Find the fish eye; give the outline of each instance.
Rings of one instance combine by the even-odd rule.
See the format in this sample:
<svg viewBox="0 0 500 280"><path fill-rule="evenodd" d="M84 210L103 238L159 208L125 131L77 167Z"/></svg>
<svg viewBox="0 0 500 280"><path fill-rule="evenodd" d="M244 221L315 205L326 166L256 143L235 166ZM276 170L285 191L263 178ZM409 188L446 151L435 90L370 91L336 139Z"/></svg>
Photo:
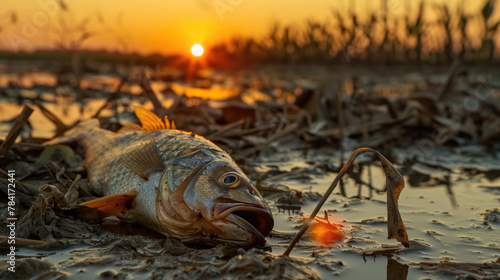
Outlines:
<svg viewBox="0 0 500 280"><path fill-rule="evenodd" d="M228 175L230 176L226 176L224 179L224 183L226 184L230 184L234 183L237 179L237 177L233 175Z"/></svg>
<svg viewBox="0 0 500 280"><path fill-rule="evenodd" d="M232 172L228 172L230 173L226 173L221 176L218 181L220 183L229 187L234 187L238 186L240 180L239 176L236 173Z"/></svg>

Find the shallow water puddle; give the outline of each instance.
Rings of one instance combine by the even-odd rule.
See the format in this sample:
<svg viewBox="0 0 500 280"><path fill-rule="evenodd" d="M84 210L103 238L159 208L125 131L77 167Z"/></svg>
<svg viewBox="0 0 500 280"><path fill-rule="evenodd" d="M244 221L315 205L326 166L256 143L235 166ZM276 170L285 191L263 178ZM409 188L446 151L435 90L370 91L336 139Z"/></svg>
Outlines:
<svg viewBox="0 0 500 280"><path fill-rule="evenodd" d="M414 248L404 249L393 254L392 259L397 259L400 264L411 264L407 279L418 279L427 275L419 269L411 265L412 263L445 261L482 263L496 260L500 255L500 224L496 222L484 223L483 218L485 210L499 207L497 196L486 188L479 188L480 184L464 181L453 183L452 189L457 206L454 206L445 186L429 187L413 187L407 184L400 197L399 206L402 217L408 230L408 234ZM352 248L359 250L370 247L379 247L383 244L398 245L396 241L387 239L385 194L375 194L371 200L348 199L340 196L337 189L337 194L333 195L322 209L332 213L333 222L348 221L341 224L351 228L352 241L330 250L314 248L295 248L291 256L310 258L315 268L323 278L339 273L342 279L359 279L376 275L382 280L387 268L387 258L383 256L364 256L352 252ZM290 215L287 211L280 211L275 207L273 211L277 221L275 231L296 232L299 218L299 211L295 210L295 214ZM312 190L323 193L334 178L334 174L323 176L315 176ZM386 180L379 167L372 167L373 182L377 188L381 189ZM309 191L311 187L295 181L284 182L292 188L303 191ZM300 213L307 215L312 212L317 203L309 202L301 208ZM324 263L332 263L340 260L344 266L335 265L333 271L325 272ZM348 179L345 190L351 195L357 191L352 181ZM325 252L316 260L311 256L314 251ZM280 254L286 247L273 248L273 254ZM490 185L499 185L498 180ZM367 194L366 187L362 194Z"/></svg>
<svg viewBox="0 0 500 280"><path fill-rule="evenodd" d="M453 206L446 187L414 187L407 185L403 191L399 201L400 212L407 228L412 247L388 255L364 256L361 251L370 247L397 246L397 241L387 239L385 194L374 193L373 199L348 199L336 194L332 195L321 211L327 210L332 222L342 224L350 237L347 241L337 247L330 247L305 239L293 250L291 256L301 262L303 266L313 269L323 280L335 276L340 279L386 279L387 275L394 277L393 273L407 274L407 279L419 279L427 277L437 277L441 279L454 279L454 276L429 274L419 269L417 264L421 262L435 262L444 261L482 263L500 258L500 222L482 222L485 210L499 208L500 189L480 187L486 185L476 182L472 183L463 180L452 184L457 207ZM152 256L161 250L163 240L152 237L138 237L148 243L156 245L145 248L131 246L137 253L130 253L126 243L93 247L89 245L75 245L53 250L38 250L27 248L19 248L17 255L30 256L49 261L57 269L68 275L68 279L84 278L89 279L129 279L151 277L156 272L148 269L147 256ZM272 249L271 255L278 256L284 252L291 239L298 231L302 215L309 215L317 203L309 201L298 210L285 211L278 209L273 201L269 201L275 218L275 230L277 234L267 239ZM202 250L186 257L185 269L175 275L182 273L187 276L191 270L204 265L222 267L227 262L219 252ZM279 181L294 189L306 192L311 190L323 193L334 178L333 172L325 175L310 175L313 181L306 183L296 180ZM372 180L377 188L382 188L385 179L379 167L372 166ZM349 195L357 191L351 179L345 179L346 189ZM117 255L120 261L113 261L107 251ZM42 279L54 279L61 275L55 274ZM498 180L487 185L500 185ZM113 236L117 233L106 233Z"/></svg>

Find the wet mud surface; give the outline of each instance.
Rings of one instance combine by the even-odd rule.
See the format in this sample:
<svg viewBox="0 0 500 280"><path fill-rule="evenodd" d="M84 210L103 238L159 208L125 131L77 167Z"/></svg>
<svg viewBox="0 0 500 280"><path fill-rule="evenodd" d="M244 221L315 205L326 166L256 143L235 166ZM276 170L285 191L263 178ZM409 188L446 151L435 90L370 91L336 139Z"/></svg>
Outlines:
<svg viewBox="0 0 500 280"><path fill-rule="evenodd" d="M344 120L340 120L331 110L310 110L306 102L284 110L288 98L277 91L300 88L304 92L323 83L321 77L296 79L270 72L268 80L254 76L254 82L265 83L258 89L244 90L239 101L184 99L157 92L164 107L171 108L179 128L204 135L230 153L255 184L272 209L276 225L262 248L240 248L227 246L201 247L188 246L150 231L134 221L109 218L98 224L94 213L73 207L94 197L82 166L84 155L77 146L44 146L25 135L0 163L3 170L16 170L18 211L16 265L16 274L8 273L6 240L1 240L0 279L59 279L332 279L475 279L498 279L500 275L500 148L496 129L498 101L498 86L494 82L490 104L475 112L454 108L458 94L450 94L440 102L414 93L432 90L448 78L445 74L433 77L412 73L399 80L388 80L385 89L380 89L382 82L375 83L371 75L359 74L356 87L370 89L375 100L351 103L350 94L344 104ZM362 146L374 147L387 157L405 178L406 185L399 198L399 209L410 239L410 247L406 248L396 241L387 239L387 208L384 173L373 155L361 156L319 212L324 225L331 223L325 234L307 232L288 257L281 256L325 192L351 151ZM69 124L81 118L90 118L107 101L101 98L88 98L80 115L80 104L70 97L64 107L46 100L60 96L48 94L37 96L45 101L43 106ZM150 101L138 93L136 99L126 99L131 104L118 103L102 111L101 124L110 129L136 121L126 108L141 104L151 109ZM33 138L51 139L54 135L54 126L37 107L31 119ZM7 112L2 127L6 127L5 137L12 122L7 122L23 109L11 97L5 95L0 107ZM0 206L0 236L7 236L7 198L2 198ZM394 116L382 100L403 100L406 107ZM176 91L187 88L186 93L195 95L204 90L180 83L170 87ZM475 89L469 82L456 82L455 88ZM450 117L446 110L458 110L459 118ZM320 98L327 104L336 98L326 95ZM260 92L262 100L251 94L252 90ZM2 177L2 192L9 181ZM234 110L245 117L235 119ZM197 113L189 112L189 108L197 108ZM201 120L214 118L209 124ZM353 88L351 80L345 88ZM137 89L129 87L129 95ZM437 131L442 139L433 137ZM23 91L28 101L32 97ZM254 99L244 101L250 94Z"/></svg>

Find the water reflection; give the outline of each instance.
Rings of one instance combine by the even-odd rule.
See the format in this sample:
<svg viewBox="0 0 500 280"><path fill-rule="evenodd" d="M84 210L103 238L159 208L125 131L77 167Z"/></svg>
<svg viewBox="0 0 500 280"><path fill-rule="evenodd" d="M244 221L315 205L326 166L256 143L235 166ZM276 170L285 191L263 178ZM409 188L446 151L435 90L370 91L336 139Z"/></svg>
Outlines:
<svg viewBox="0 0 500 280"><path fill-rule="evenodd" d="M282 213L281 212L285 214L286 213L289 215L287 216L291 216L294 214L299 214L301 207L301 205L283 204L276 204L277 210L278 208L278 213Z"/></svg>
<svg viewBox="0 0 500 280"><path fill-rule="evenodd" d="M405 280L407 279L409 266L405 264L402 264L388 256L387 259L387 280Z"/></svg>

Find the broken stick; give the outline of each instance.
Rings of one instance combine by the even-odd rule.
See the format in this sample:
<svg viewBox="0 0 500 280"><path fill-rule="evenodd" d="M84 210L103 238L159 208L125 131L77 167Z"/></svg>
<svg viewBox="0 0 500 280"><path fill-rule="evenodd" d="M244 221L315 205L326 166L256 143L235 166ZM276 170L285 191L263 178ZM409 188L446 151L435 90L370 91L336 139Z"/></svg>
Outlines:
<svg viewBox="0 0 500 280"><path fill-rule="evenodd" d="M25 105L21 113L16 119L14 122L12 127L7 137L0 147L0 156L3 155L7 154L7 153L11 148L17 138L21 133L27 123L28 120L34 110L29 106Z"/></svg>

